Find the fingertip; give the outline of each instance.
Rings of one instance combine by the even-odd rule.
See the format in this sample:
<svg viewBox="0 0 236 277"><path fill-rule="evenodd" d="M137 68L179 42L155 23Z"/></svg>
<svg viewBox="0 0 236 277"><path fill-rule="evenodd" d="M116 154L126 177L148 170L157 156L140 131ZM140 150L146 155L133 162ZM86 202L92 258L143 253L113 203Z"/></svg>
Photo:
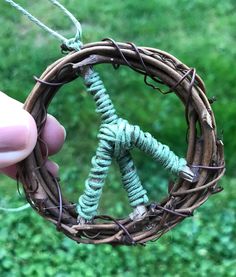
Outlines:
<svg viewBox="0 0 236 277"><path fill-rule="evenodd" d="M59 173L59 165L56 163L52 161L48 160L47 160L45 165L47 169L54 177L58 177Z"/></svg>
<svg viewBox="0 0 236 277"><path fill-rule="evenodd" d="M0 169L0 172L4 174L13 179L16 179L17 175L17 170L16 165L13 165Z"/></svg>
<svg viewBox="0 0 236 277"><path fill-rule="evenodd" d="M37 130L35 122L32 116L26 111L22 109L12 109L7 107L1 109L0 114L0 168L7 167L16 163L22 160L28 156L32 151L35 146L37 139Z"/></svg>
<svg viewBox="0 0 236 277"><path fill-rule="evenodd" d="M42 133L42 137L43 141L47 144L48 150L48 154L51 155L52 155L58 152L62 147L64 143L66 136L66 131L64 127L58 122L56 118L51 115L47 115L47 120Z"/></svg>

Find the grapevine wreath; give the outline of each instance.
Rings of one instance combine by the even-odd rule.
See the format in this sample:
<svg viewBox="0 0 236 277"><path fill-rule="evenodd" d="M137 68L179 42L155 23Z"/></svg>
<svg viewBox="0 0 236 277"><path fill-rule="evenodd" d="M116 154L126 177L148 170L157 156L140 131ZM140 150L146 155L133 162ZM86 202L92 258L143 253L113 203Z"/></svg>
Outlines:
<svg viewBox="0 0 236 277"><path fill-rule="evenodd" d="M56 229L79 243L88 243L97 244L108 243L114 245L143 245L149 241L154 241L170 230L187 217L192 216L194 211L207 200L210 195L222 190L217 185L218 180L223 176L225 169L223 146L222 141L217 138L216 124L210 102L206 96L204 84L194 68L190 68L166 52L148 47L138 47L132 43L118 43L111 39L106 39L100 42L83 45L80 40L82 31L80 24L72 14L56 0L49 1L60 8L71 20L75 24L77 31L75 37L71 39L67 39L48 27L13 0L5 0L34 23L61 41L62 51L69 54L51 64L39 78L35 77L36 84L26 100L24 107L35 119L38 130L38 140L33 152L23 161L17 165L18 171L17 177L23 185L26 198L32 207L43 217L56 225ZM44 151L47 147L41 136L42 131L46 121L48 107L60 88L78 78L83 79L88 92L94 99L96 106L96 112L101 116L101 123L98 136L99 141L96 153L92 159L92 166L85 184L84 192L79 198L78 203L73 203L65 198L61 190L59 178L55 177L47 170L45 163L47 156ZM144 83L166 95L173 92L185 107L185 116L187 124L187 142L188 146L185 158L180 158L165 145L155 139L150 133L142 131L139 126L130 124L127 120L119 117L104 85L95 69L97 64L111 64L116 70L121 66L126 66L144 76ZM145 189L142 185L137 173L131 154L133 147L139 149L172 173L178 175L178 179L174 184L170 183L166 197L162 201L150 203ZM108 215L101 215L97 212L99 201L108 171L113 159L118 163L121 174L121 180L128 196L133 212L124 218L118 219ZM160 83L169 88L165 91L160 88Z"/></svg>
<svg viewBox="0 0 236 277"><path fill-rule="evenodd" d="M102 41L85 45L78 51L72 51L67 55L49 66L40 78L36 78L36 84L26 101L24 107L35 119L39 135L37 144L31 155L18 165L19 178L23 185L26 197L31 206L42 216L55 224L58 230L79 243L88 243L99 244L103 243L132 245L137 244L143 244L157 239L170 230L184 219L193 215L194 210L204 203L211 194L221 191L216 182L221 178L225 171L222 141L217 138L215 121L209 100L206 96L204 83L193 68L188 67L171 55L157 49L146 47L138 47L131 43L118 43L111 39L107 39ZM52 176L45 166L45 158L41 150L42 143L41 132L44 125L48 107L58 91L62 86L78 78L83 78L88 91L92 94L97 106L97 112L101 115L102 121L98 138L100 139L98 149L92 161L93 167L85 184L86 188L84 194L77 205L65 199L61 190L59 179ZM178 97L185 107L185 113L188 129L186 160L180 159L166 146L156 141L149 133L145 133L137 126L130 125L127 121L119 118L98 74L93 69L95 65L103 63L112 64L114 68L124 65L144 76L145 83L156 89L153 82L165 84L170 90L161 93L167 94L172 92ZM161 162L164 167L179 175L178 180L168 188L168 195L160 203L148 203L146 193L139 181L129 151L132 147L136 147L148 154L156 161ZM119 163L123 182L128 194L130 202L135 211L124 219L117 219L107 215L98 215L96 211L99 198L112 157ZM73 50L66 46L62 45L63 52Z"/></svg>

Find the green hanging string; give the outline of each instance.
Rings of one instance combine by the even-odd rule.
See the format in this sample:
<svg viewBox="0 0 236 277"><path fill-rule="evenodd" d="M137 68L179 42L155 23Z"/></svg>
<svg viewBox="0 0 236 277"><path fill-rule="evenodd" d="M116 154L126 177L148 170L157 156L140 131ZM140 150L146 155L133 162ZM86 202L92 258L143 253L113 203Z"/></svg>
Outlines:
<svg viewBox="0 0 236 277"><path fill-rule="evenodd" d="M0 207L0 211L9 212L19 212L24 210L30 208L30 204L26 204L20 207L14 208L8 208Z"/></svg>
<svg viewBox="0 0 236 277"><path fill-rule="evenodd" d="M71 13L62 5L57 1L55 0L49 0L50 2L60 8L68 17L73 23L75 25L76 29L76 33L74 38L68 39L61 35L57 32L50 28L34 16L24 8L12 0L4 0L24 15L32 22L38 26L42 29L50 34L56 38L62 43L66 45L69 48L73 49L77 51L81 49L82 43L81 41L82 31L81 25L78 20L74 17L72 13Z"/></svg>

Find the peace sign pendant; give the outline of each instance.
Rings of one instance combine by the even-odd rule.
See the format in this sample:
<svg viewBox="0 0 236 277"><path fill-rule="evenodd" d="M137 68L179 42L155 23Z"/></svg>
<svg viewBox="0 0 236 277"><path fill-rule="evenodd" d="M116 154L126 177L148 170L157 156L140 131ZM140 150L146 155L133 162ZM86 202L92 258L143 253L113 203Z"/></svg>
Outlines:
<svg viewBox="0 0 236 277"><path fill-rule="evenodd" d="M58 230L63 232L69 237L79 243L91 243L95 244L108 243L115 245L122 244L130 245L141 244L157 239L177 225L185 218L193 215L194 210L204 203L211 194L221 191L217 184L218 180L223 176L225 169L223 146L222 141L217 138L214 115L205 93L205 85L194 69L188 67L174 57L167 53L157 49L146 47L138 47L132 43L118 43L110 39L104 41L85 45L77 52L71 52L48 67L41 77L36 79L36 84L26 101L24 107L35 119L39 135L37 144L31 155L18 165L18 174L28 201L39 214L55 224ZM98 136L98 146L95 154L91 162L91 169L85 182L84 192L79 198L78 203L72 203L64 198L60 186L60 182L45 168L45 159L41 150L42 140L40 135L44 124L50 102L62 86L82 76L88 92L96 102L96 111L101 119L101 123ZM95 64L110 63L116 69L122 65L126 66L144 76L145 83L164 94L174 93L181 101L185 107L185 116L188 127L188 148L185 158L179 158L168 146L161 143L149 133L141 130L139 126L130 124L127 120L119 117L102 81L94 69ZM147 193L141 182L131 154L133 148L137 148L141 151L151 156L154 161L160 163L163 167L179 177L174 185L168 188L167 196L159 203L150 203ZM122 219L116 219L109 215L99 215L98 210L99 201L109 168L113 159L117 162L121 173L121 182L125 189L133 212ZM163 91L158 87L158 83L162 83L169 87L169 91ZM62 50L71 50L63 46ZM154 80L150 84L149 79ZM157 86L152 85L157 82Z"/></svg>

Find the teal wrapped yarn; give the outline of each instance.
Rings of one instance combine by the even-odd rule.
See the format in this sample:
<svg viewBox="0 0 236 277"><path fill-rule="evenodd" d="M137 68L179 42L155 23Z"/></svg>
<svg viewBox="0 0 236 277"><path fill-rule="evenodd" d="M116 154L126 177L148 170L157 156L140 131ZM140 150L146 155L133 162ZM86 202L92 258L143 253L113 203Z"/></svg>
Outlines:
<svg viewBox="0 0 236 277"><path fill-rule="evenodd" d="M186 164L186 160L178 157L171 151L168 146L162 144L152 137L150 133L142 131L139 126L129 124L129 122L121 118L117 115L113 104L99 76L99 74L91 70L90 74L86 75L84 79L88 91L94 98L96 105L96 112L100 114L102 122L100 128L98 136L99 142L95 155L92 159L92 166L88 177L85 183L85 192L80 196L77 207L77 211L80 216L87 220L91 220L97 213L98 204L109 168L112 162L113 158L117 161L121 172L121 177L124 188L127 192L129 201L131 206L135 207L142 204L146 204L148 201L147 191L143 188L131 155L130 150L135 147L149 155L156 161L162 164L164 168L177 175Z"/></svg>

